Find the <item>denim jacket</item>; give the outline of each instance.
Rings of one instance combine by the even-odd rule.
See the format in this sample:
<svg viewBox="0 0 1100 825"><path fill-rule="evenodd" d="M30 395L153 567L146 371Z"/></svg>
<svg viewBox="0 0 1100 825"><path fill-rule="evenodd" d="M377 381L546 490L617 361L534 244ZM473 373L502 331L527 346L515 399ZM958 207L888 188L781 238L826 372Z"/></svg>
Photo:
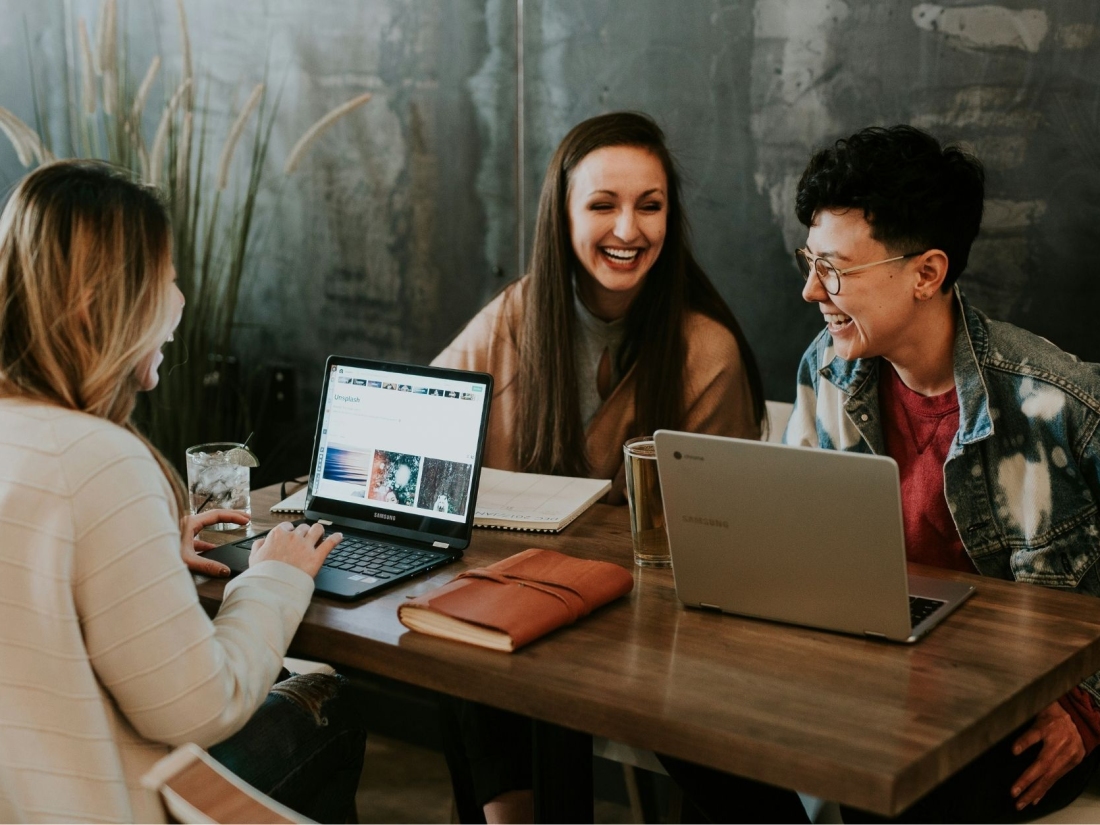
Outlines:
<svg viewBox="0 0 1100 825"><path fill-rule="evenodd" d="M1044 339L1006 323L989 320L955 289L957 321L954 349L954 373L960 409L958 429L943 468L945 498L967 553L980 574L1100 596L1100 514L1100 365L1082 362ZM799 366L796 405L784 436L785 443L865 453L886 454L879 410L879 358L846 361L835 354L831 336L824 330L808 348ZM1100 673L1088 677L1082 684L1100 703Z"/></svg>

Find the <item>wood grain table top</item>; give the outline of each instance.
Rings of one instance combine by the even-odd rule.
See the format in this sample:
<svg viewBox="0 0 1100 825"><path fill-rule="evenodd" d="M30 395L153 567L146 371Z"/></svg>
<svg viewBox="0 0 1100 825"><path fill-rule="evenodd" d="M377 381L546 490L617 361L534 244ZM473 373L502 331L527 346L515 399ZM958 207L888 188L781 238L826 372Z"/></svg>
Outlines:
<svg viewBox="0 0 1100 825"><path fill-rule="evenodd" d="M685 608L677 599L671 570L633 568L626 508L596 505L558 535L477 529L463 560L353 604L315 597L292 644L292 654L382 675L884 814L899 812L1100 666L1100 601L1086 596L914 566L920 574L970 581L978 593L916 645L901 645ZM408 632L396 619L401 602L445 583L463 570L490 563L530 547L545 547L581 557L615 562L634 570L635 588L628 596L514 654L500 653ZM267 509L279 499L277 486L253 492L253 531L275 524ZM209 581L198 588L208 610L219 604L224 581ZM239 539L239 532L205 535L213 541Z"/></svg>

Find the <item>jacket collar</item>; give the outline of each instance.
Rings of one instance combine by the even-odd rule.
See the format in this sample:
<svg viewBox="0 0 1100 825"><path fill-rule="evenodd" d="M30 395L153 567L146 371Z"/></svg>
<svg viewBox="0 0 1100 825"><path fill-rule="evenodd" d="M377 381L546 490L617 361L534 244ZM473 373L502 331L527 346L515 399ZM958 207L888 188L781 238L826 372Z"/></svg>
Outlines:
<svg viewBox="0 0 1100 825"><path fill-rule="evenodd" d="M989 396L982 369L987 360L989 341L989 332L987 319L971 305L956 284L955 289L957 312L957 322L954 352L954 373L960 408L960 424L957 440L960 445L970 444L989 437L994 433L994 425L989 410Z"/></svg>
<svg viewBox="0 0 1100 825"><path fill-rule="evenodd" d="M953 354L955 382L960 406L960 424L958 432L958 443L963 446L989 437L995 431L989 411L988 392L980 366L985 362L989 343L987 322L984 316L971 305L956 284L954 288L956 313L956 328ZM820 374L852 400L877 392L878 382L878 358L858 359L851 362L835 355L829 364L820 369ZM831 341L825 352L832 352Z"/></svg>

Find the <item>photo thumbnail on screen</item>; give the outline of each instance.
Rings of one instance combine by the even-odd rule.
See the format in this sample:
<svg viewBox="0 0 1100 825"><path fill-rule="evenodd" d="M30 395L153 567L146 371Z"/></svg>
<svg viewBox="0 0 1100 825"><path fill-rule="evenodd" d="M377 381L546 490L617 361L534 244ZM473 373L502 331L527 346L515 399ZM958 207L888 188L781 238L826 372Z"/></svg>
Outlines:
<svg viewBox="0 0 1100 825"><path fill-rule="evenodd" d="M367 496L373 500L395 503L411 507L415 506L415 497L420 469L421 456L378 450L374 451L374 462Z"/></svg>
<svg viewBox="0 0 1100 825"><path fill-rule="evenodd" d="M372 454L341 446L330 444L326 448L322 476L325 480L365 486L369 477Z"/></svg>
<svg viewBox="0 0 1100 825"><path fill-rule="evenodd" d="M417 505L421 509L458 515L465 515L473 468L471 464L430 458L426 458L423 465L421 482Z"/></svg>

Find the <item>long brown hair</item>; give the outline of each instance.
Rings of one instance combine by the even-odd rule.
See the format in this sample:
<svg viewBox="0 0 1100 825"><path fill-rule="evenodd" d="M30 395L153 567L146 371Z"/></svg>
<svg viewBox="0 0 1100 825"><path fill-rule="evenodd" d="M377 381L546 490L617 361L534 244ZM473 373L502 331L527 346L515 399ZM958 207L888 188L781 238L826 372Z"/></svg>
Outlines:
<svg viewBox="0 0 1100 825"><path fill-rule="evenodd" d="M668 186L667 229L663 247L627 314L624 340L616 356L620 375L635 367L635 435L651 434L658 428L679 428L684 417L685 318L689 310L699 312L726 326L736 339L750 387L755 421L759 424L765 415L762 380L752 351L734 315L693 256L689 226L682 207L680 176L658 125L644 113L620 112L594 117L575 126L561 142L549 164L540 197L519 345L517 462L522 470L584 476L589 471L574 360L575 319L573 273L579 265L572 248L567 208L571 173L588 154L601 148L617 146L640 147L652 153L663 164Z"/></svg>
<svg viewBox="0 0 1100 825"><path fill-rule="evenodd" d="M171 231L168 213L153 189L133 183L126 171L95 161L63 161L41 167L20 181L0 216L0 396L26 398L101 417L130 430L147 445L170 483L179 515L186 514L185 489L177 473L129 421L140 385L138 366L170 334L176 311L168 299L171 265Z"/></svg>

